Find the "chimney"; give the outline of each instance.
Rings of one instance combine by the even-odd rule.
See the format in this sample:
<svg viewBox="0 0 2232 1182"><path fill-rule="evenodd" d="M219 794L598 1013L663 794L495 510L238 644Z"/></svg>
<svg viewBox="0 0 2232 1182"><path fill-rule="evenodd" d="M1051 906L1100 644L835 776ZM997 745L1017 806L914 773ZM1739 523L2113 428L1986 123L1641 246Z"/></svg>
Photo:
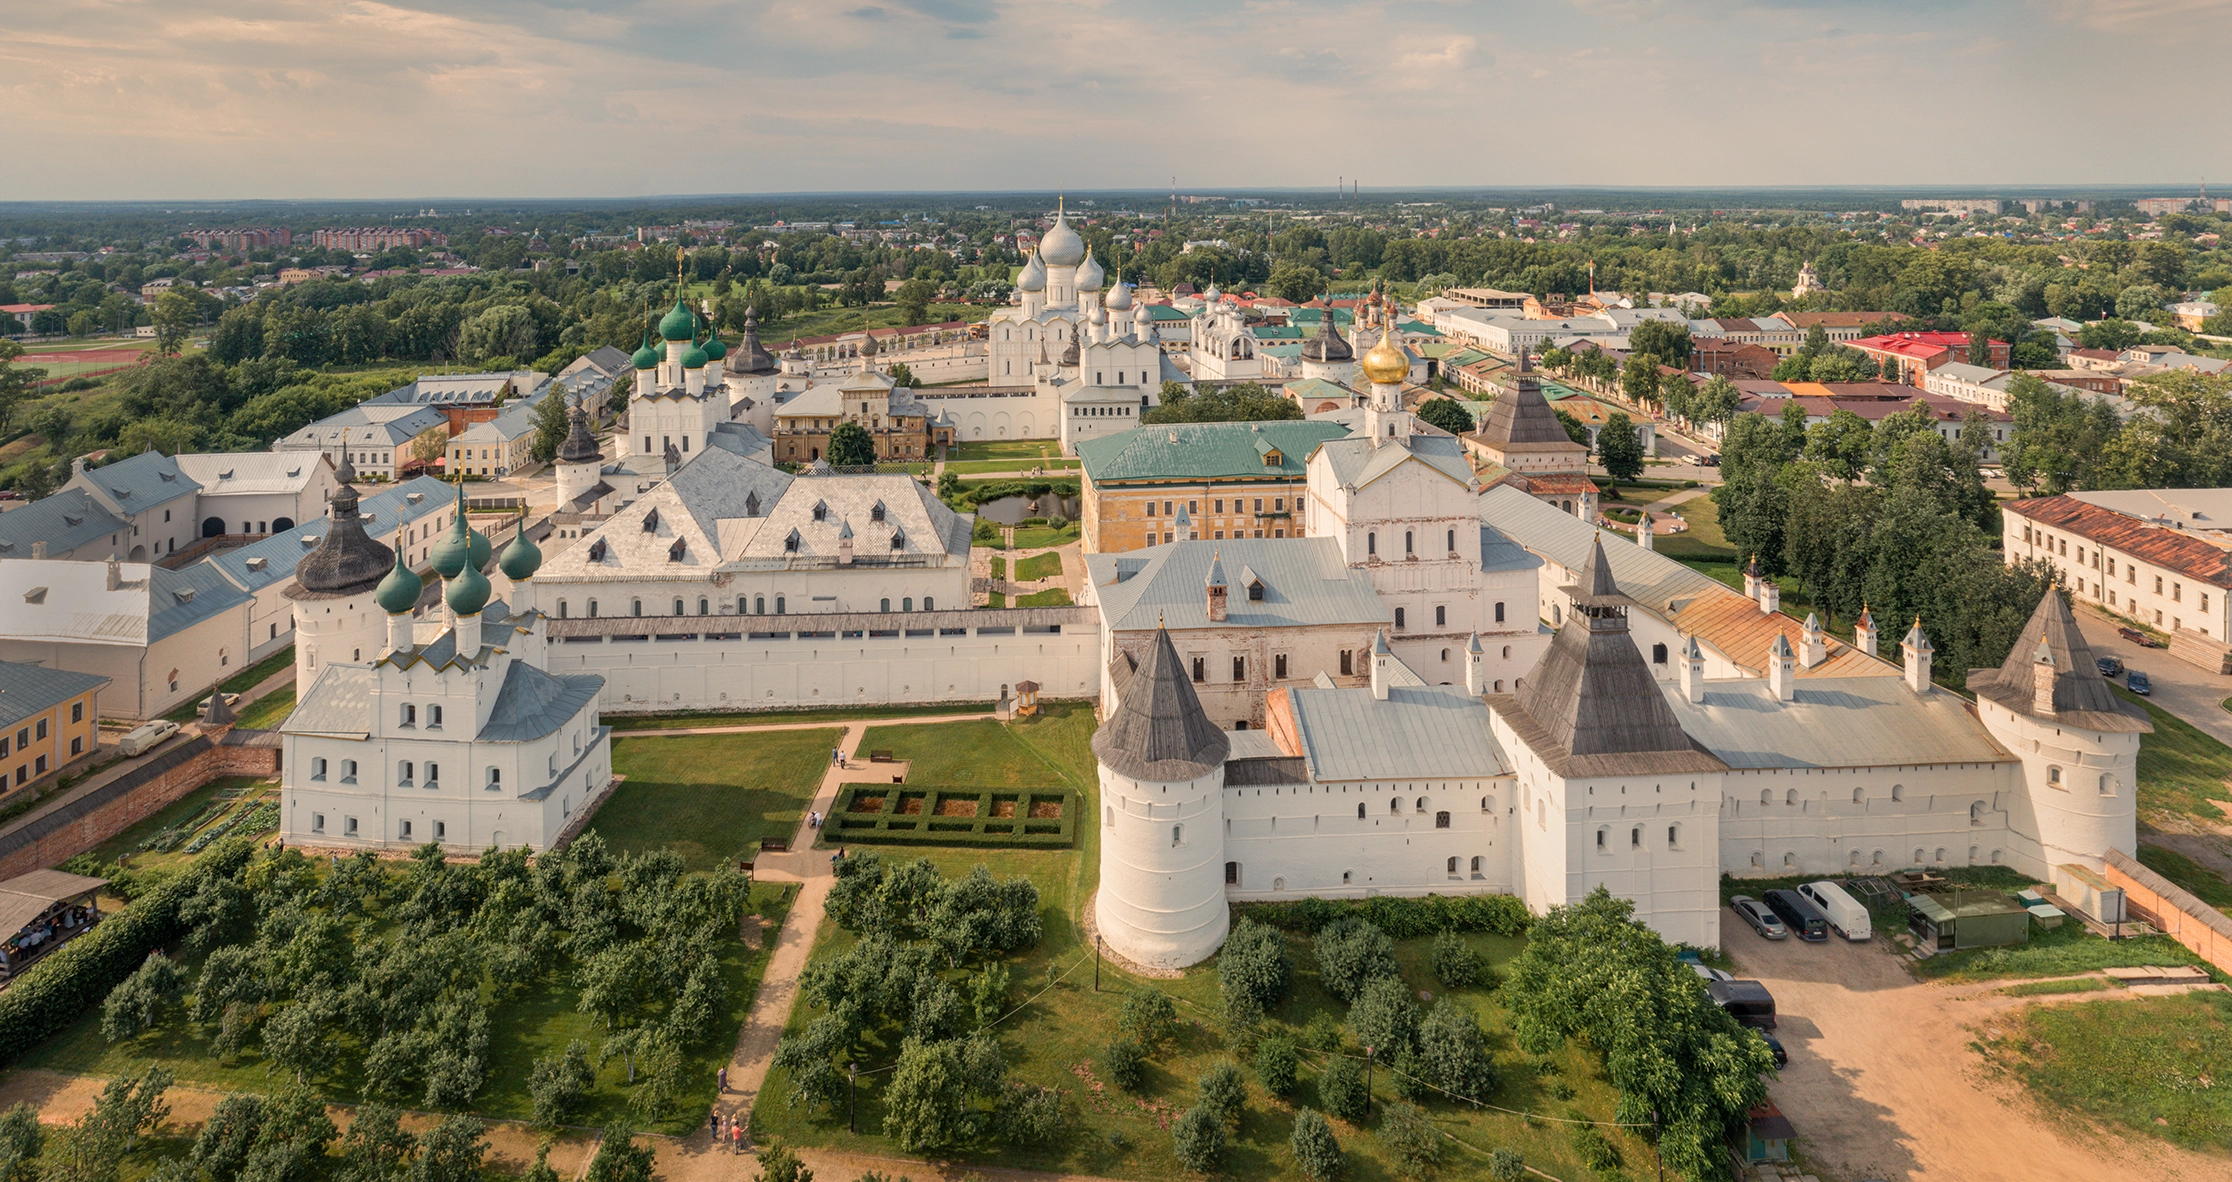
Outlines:
<svg viewBox="0 0 2232 1182"><path fill-rule="evenodd" d="M1770 648L1768 668L1768 680L1777 699L1784 701L1793 701L1795 693L1795 657L1787 638L1779 632Z"/></svg>
<svg viewBox="0 0 2232 1182"><path fill-rule="evenodd" d="M1207 618L1212 622L1226 622L1228 615L1228 597L1229 589L1221 561L1221 554L1213 553L1212 562L1205 581Z"/></svg>
<svg viewBox="0 0 2232 1182"><path fill-rule="evenodd" d="M1871 656L1879 656L1879 634L1871 613L1864 603L1863 610L1855 625L1854 647Z"/></svg>
<svg viewBox="0 0 2232 1182"><path fill-rule="evenodd" d="M106 565L105 589L112 592L118 590L121 584L120 565L118 558L112 553Z"/></svg>
<svg viewBox="0 0 2232 1182"><path fill-rule="evenodd" d="M1823 630L1816 615L1810 612L1803 625L1799 656L1802 667L1812 669L1826 660L1826 648Z"/></svg>
<svg viewBox="0 0 2232 1182"><path fill-rule="evenodd" d="M1779 612L1779 586L1772 578L1762 577L1758 581L1758 601L1762 611L1771 614Z"/></svg>
<svg viewBox="0 0 2232 1182"><path fill-rule="evenodd" d="M31 558L36 559L45 559L47 555L47 543L43 541L33 541L31 549Z"/></svg>
<svg viewBox="0 0 2232 1182"><path fill-rule="evenodd" d="M1701 648L1694 636L1688 636L1683 647L1680 682L1685 699L1694 704L1702 704L1705 697L1704 657Z"/></svg>
<svg viewBox="0 0 2232 1182"><path fill-rule="evenodd" d="M1484 652L1477 632L1472 632L1466 647L1466 686L1469 694L1477 696L1487 691L1487 683L1484 667Z"/></svg>
<svg viewBox="0 0 2232 1182"><path fill-rule="evenodd" d="M849 524L849 520L842 522L838 538L838 566L850 566L853 560L854 536Z"/></svg>
<svg viewBox="0 0 2232 1182"><path fill-rule="evenodd" d="M1653 522L1649 513L1643 513L1637 532L1637 540L1642 549L1649 551L1655 551Z"/></svg>
<svg viewBox="0 0 2232 1182"><path fill-rule="evenodd" d="M71 463L73 479L83 475L86 470L86 456L78 456L73 458Z"/></svg>
<svg viewBox="0 0 2232 1182"><path fill-rule="evenodd" d="M1388 683L1392 655L1387 645L1384 629L1376 632L1371 652L1371 690L1373 698L1384 701L1388 698L1390 687Z"/></svg>
<svg viewBox="0 0 2232 1182"><path fill-rule="evenodd" d="M1755 553L1744 569L1744 593L1746 597L1756 601L1760 594L1760 585L1762 581L1761 568Z"/></svg>
<svg viewBox="0 0 2232 1182"><path fill-rule="evenodd" d="M2042 637L2034 653L2032 669L2033 675L2033 696L2032 713L2049 717L2055 713L2054 692L2059 670L2055 662L2052 650L2046 640Z"/></svg>
<svg viewBox="0 0 2232 1182"><path fill-rule="evenodd" d="M1933 648L1917 617L1901 645L1904 658L1904 677L1911 690L1919 694L1932 692L1931 668Z"/></svg>

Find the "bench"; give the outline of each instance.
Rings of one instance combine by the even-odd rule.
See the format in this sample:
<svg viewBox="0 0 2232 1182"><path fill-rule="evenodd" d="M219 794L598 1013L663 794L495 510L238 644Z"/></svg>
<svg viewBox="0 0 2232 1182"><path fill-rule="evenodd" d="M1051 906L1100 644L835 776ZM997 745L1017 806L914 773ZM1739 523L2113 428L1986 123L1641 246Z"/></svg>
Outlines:
<svg viewBox="0 0 2232 1182"><path fill-rule="evenodd" d="M764 853L786 853L790 851L790 841L786 838L762 838L760 842L760 851Z"/></svg>
<svg viewBox="0 0 2232 1182"><path fill-rule="evenodd" d="M871 763L886 763L893 762L892 752L886 749L871 751L870 758Z"/></svg>

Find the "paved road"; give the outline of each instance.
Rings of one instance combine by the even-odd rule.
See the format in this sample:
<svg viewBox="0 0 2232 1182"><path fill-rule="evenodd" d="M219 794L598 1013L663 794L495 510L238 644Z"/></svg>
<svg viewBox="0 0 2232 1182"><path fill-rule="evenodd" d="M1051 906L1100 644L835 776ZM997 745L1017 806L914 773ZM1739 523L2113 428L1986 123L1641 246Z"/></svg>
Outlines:
<svg viewBox="0 0 2232 1182"><path fill-rule="evenodd" d="M2219 704L2232 693L2232 677L2216 675L2173 657L2163 648L2143 648L2117 636L2118 623L2081 603L2073 614L2096 656L2113 655L2123 659L2127 668L2146 672L2152 684L2152 703L2225 742L2232 745L2232 716Z"/></svg>

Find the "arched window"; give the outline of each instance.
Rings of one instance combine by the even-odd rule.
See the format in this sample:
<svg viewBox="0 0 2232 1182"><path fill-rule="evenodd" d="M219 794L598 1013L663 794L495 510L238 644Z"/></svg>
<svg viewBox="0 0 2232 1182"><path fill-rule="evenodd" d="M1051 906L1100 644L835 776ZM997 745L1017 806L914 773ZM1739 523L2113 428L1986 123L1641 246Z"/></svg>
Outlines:
<svg viewBox="0 0 2232 1182"><path fill-rule="evenodd" d="M1404 534L1404 551L1406 555L1414 554L1413 535L1413 531L1406 530Z"/></svg>
<svg viewBox="0 0 2232 1182"><path fill-rule="evenodd" d="M2114 780L2110 775L2102 774L2099 778L2099 793L2103 796L2113 796L2117 794Z"/></svg>
<svg viewBox="0 0 2232 1182"><path fill-rule="evenodd" d="M1608 852L1609 826L1600 826L1596 832L1595 837L1596 848L1601 852Z"/></svg>
<svg viewBox="0 0 2232 1182"><path fill-rule="evenodd" d="M781 615L786 614L786 596L778 595L775 602L775 614Z"/></svg>
<svg viewBox="0 0 2232 1182"><path fill-rule="evenodd" d="M677 617L685 614L685 605L684 600L680 598L676 598L673 602L673 609L672 614Z"/></svg>
<svg viewBox="0 0 2232 1182"><path fill-rule="evenodd" d="M1344 870L1342 874L1342 882L1343 886L1351 884L1353 871Z"/></svg>
<svg viewBox="0 0 2232 1182"><path fill-rule="evenodd" d="M501 786L501 769L496 767L488 767L487 786L489 790L499 790Z"/></svg>
<svg viewBox="0 0 2232 1182"><path fill-rule="evenodd" d="M1494 622L1501 623L1505 621L1505 604L1499 601L1494 606Z"/></svg>
<svg viewBox="0 0 2232 1182"><path fill-rule="evenodd" d="M1783 860L1782 864L1785 869L1794 869L1797 864L1796 858L1794 852L1786 852L1783 856Z"/></svg>
<svg viewBox="0 0 2232 1182"><path fill-rule="evenodd" d="M1985 802L1978 801L1971 804L1969 811L1969 821L1972 826L1983 826L1985 819Z"/></svg>
<svg viewBox="0 0 2232 1182"><path fill-rule="evenodd" d="M1470 858L1470 872L1473 877L1478 878L1483 876L1484 859L1480 856L1476 855Z"/></svg>
<svg viewBox="0 0 2232 1182"><path fill-rule="evenodd" d="M766 604L765 595L754 597L754 605L751 613L757 615L762 615L766 614Z"/></svg>
<svg viewBox="0 0 2232 1182"><path fill-rule="evenodd" d="M1861 787L1856 787L1853 791L1853 803L1858 804L1865 804L1865 789Z"/></svg>
<svg viewBox="0 0 2232 1182"><path fill-rule="evenodd" d="M891 603L890 598L886 597L879 600L879 611L883 613L889 613L891 609Z"/></svg>
<svg viewBox="0 0 2232 1182"><path fill-rule="evenodd" d="M1483 814L1492 812L1492 798L1487 796L1483 796L1480 801L1480 810Z"/></svg>
<svg viewBox="0 0 2232 1182"><path fill-rule="evenodd" d="M1891 791L1891 797L1894 802L1903 802L1904 796L1904 789L1903 784L1894 784Z"/></svg>
<svg viewBox="0 0 2232 1182"><path fill-rule="evenodd" d="M925 596L923 603L923 610L927 612L934 610L934 601L933 597Z"/></svg>
<svg viewBox="0 0 2232 1182"><path fill-rule="evenodd" d="M1459 876L1459 858L1456 856L1452 856L1446 859L1446 873L1449 877L1454 878Z"/></svg>
<svg viewBox="0 0 2232 1182"><path fill-rule="evenodd" d="M697 615L704 616L709 615L709 599L702 597L698 600L697 611Z"/></svg>
<svg viewBox="0 0 2232 1182"><path fill-rule="evenodd" d="M1367 555L1376 555L1376 532L1367 532Z"/></svg>
<svg viewBox="0 0 2232 1182"><path fill-rule="evenodd" d="M1640 849L1643 845L1641 834L1642 834L1642 827L1635 826L1631 828L1631 849Z"/></svg>
<svg viewBox="0 0 2232 1182"><path fill-rule="evenodd" d="M1366 806L1362 801L1357 804L1357 818L1360 820L1367 819Z"/></svg>
<svg viewBox="0 0 2232 1182"><path fill-rule="evenodd" d="M2048 785L2059 788L2063 786L2062 768L2058 765L2051 765L2048 769Z"/></svg>
<svg viewBox="0 0 2232 1182"><path fill-rule="evenodd" d="M1913 864L1920 865L1924 863L1926 859L1926 851L1921 848L1915 848L1913 856Z"/></svg>
<svg viewBox="0 0 2232 1182"><path fill-rule="evenodd" d="M1394 797L1390 799L1390 813L1400 815L1401 801L1399 797Z"/></svg>
<svg viewBox="0 0 2232 1182"><path fill-rule="evenodd" d="M1798 803L1798 791L1794 788L1787 790L1785 800L1786 806L1796 806Z"/></svg>
<svg viewBox="0 0 2232 1182"><path fill-rule="evenodd" d="M1183 824L1172 825L1171 836L1171 846L1176 847L1182 845L1183 831Z"/></svg>
<svg viewBox="0 0 2232 1182"><path fill-rule="evenodd" d="M1457 532L1453 530L1447 531L1447 550L1453 554L1457 549L1455 539Z"/></svg>
<svg viewBox="0 0 2232 1182"><path fill-rule="evenodd" d="M902 600L902 612L912 612L914 608L912 597L904 597Z"/></svg>
<svg viewBox="0 0 2232 1182"><path fill-rule="evenodd" d="M414 780L414 765L410 760L400 761L398 768L398 784L409 786Z"/></svg>
<svg viewBox="0 0 2232 1182"><path fill-rule="evenodd" d="M1772 793L1771 789L1763 789L1760 794L1760 802L1763 806L1772 804Z"/></svg>
<svg viewBox="0 0 2232 1182"><path fill-rule="evenodd" d="M558 604L558 615L560 619L568 618L569 608L566 600L561 599Z"/></svg>
<svg viewBox="0 0 2232 1182"><path fill-rule="evenodd" d="M405 703L401 708L400 725L408 727L417 725L417 709L415 704Z"/></svg>
<svg viewBox="0 0 2232 1182"><path fill-rule="evenodd" d="M598 604L596 599L590 598L587 604L587 613L589 617L594 618L598 616Z"/></svg>
<svg viewBox="0 0 2232 1182"><path fill-rule="evenodd" d="M1229 861L1224 864L1224 882L1228 885L1235 886L1239 885L1239 863L1235 861Z"/></svg>
<svg viewBox="0 0 2232 1182"><path fill-rule="evenodd" d="M640 598L631 599L631 617L641 617L643 613L642 608L642 603Z"/></svg>

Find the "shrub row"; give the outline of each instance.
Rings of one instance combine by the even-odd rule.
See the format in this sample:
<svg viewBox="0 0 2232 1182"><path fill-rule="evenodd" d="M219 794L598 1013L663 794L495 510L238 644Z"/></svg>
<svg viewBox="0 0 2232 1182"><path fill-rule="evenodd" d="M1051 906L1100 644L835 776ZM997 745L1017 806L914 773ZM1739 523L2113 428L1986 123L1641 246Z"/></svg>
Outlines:
<svg viewBox="0 0 2232 1182"><path fill-rule="evenodd" d="M1477 931L1509 936L1524 935L1532 919L1523 901L1509 895L1428 896L1419 897L1378 896L1359 900L1304 898L1288 902L1247 902L1233 905L1234 919L1245 918L1286 930L1313 933L1340 918L1361 917L1394 938L1413 938L1448 931Z"/></svg>
<svg viewBox="0 0 2232 1182"><path fill-rule="evenodd" d="M210 879L230 877L238 872L254 851L254 842L236 837L214 845L186 871L143 896L125 910L107 916L89 932L37 963L0 994L0 1064L5 1064L73 1023L80 1015L99 1006L115 986L139 968L151 952L182 937L187 926L181 917L182 905Z"/></svg>
<svg viewBox="0 0 2232 1182"><path fill-rule="evenodd" d="M1078 801L1075 793L1061 789L1012 790L952 789L906 785L849 784L841 789L821 832L823 845L877 844L995 848L1068 848L1074 841ZM935 816L931 811L939 798L975 800L974 816ZM1060 818L1029 818L1032 801L1059 800ZM1018 815L1000 818L991 815L995 797L1014 798ZM879 812L853 811L857 797L883 798ZM925 811L911 815L898 811L903 797L920 797Z"/></svg>

